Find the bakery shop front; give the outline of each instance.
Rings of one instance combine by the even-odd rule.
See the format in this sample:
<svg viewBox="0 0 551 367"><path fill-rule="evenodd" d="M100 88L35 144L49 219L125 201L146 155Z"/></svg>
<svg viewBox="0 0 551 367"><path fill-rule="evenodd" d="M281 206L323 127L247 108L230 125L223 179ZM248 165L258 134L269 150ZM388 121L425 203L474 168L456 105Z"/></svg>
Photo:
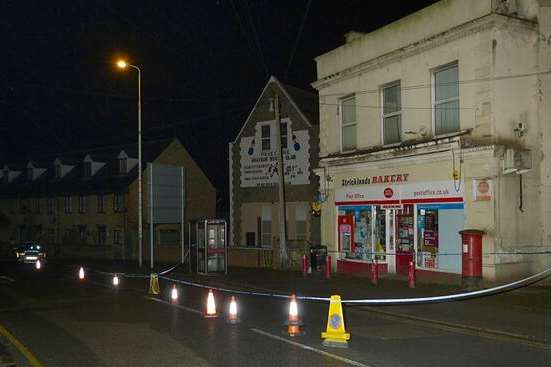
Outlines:
<svg viewBox="0 0 551 367"><path fill-rule="evenodd" d="M451 179L440 179L450 175L439 176L437 171L430 175L435 180L422 180L428 176L426 172L376 172L360 175L335 177L334 200L336 218L337 272L356 275L367 275L375 263L380 273L407 273L410 260L414 260L418 269L461 274L461 243L459 231L464 229L464 185L461 180Z"/></svg>

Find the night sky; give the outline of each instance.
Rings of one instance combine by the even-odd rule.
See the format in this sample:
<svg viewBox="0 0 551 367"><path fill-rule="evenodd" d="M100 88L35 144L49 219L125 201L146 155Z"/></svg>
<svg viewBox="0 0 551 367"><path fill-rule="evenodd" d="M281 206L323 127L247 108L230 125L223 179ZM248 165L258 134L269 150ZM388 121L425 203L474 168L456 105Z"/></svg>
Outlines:
<svg viewBox="0 0 551 367"><path fill-rule="evenodd" d="M235 137L270 75L295 86L310 90L310 83L316 79L314 57L342 45L345 33L352 30L370 31L435 2L431 0L342 1L314 0L245 0L101 1L61 0L45 1L1 0L0 8L0 164L40 157L45 153L68 151L135 141L137 121L137 74L131 70L122 72L115 69L114 63L118 56L123 56L142 69L143 125L144 140L177 136L205 171L219 192L219 209L227 208L227 143Z"/></svg>

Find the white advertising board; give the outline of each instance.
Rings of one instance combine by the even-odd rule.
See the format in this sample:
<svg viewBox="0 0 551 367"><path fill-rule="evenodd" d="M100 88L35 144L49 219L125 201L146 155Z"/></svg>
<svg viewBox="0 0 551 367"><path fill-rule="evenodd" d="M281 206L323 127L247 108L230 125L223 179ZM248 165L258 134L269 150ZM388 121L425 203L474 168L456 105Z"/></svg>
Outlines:
<svg viewBox="0 0 551 367"><path fill-rule="evenodd" d="M250 137L242 137L240 143L240 187L259 187L276 185L278 181L278 164L276 144L277 140L275 120L257 122L255 126L255 135ZM292 122L289 118L285 118L280 121L287 126L287 148L283 148L285 179L286 184L297 185L304 185L310 183L309 176L309 152L310 148L309 143L309 135L308 130L301 130L295 131L292 127ZM262 129L263 127L270 132L269 136L262 136Z"/></svg>

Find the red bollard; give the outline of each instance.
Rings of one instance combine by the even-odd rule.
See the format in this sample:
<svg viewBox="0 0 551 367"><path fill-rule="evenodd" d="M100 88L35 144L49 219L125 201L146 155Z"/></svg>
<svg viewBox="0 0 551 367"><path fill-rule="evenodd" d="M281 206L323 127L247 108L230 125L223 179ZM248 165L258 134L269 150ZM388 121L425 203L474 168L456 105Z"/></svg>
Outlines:
<svg viewBox="0 0 551 367"><path fill-rule="evenodd" d="M416 286L416 274L415 265L414 261L410 261L409 263L408 280L408 284L409 288L415 288Z"/></svg>
<svg viewBox="0 0 551 367"><path fill-rule="evenodd" d="M331 277L331 256L329 255L326 256L325 269L325 277L328 281Z"/></svg>
<svg viewBox="0 0 551 367"><path fill-rule="evenodd" d="M302 257L302 266L303 276L307 276L308 272L308 263L307 256L304 254Z"/></svg>
<svg viewBox="0 0 551 367"><path fill-rule="evenodd" d="M377 285L378 281L378 273L377 264L376 260L374 260L371 265L371 284L375 286Z"/></svg>

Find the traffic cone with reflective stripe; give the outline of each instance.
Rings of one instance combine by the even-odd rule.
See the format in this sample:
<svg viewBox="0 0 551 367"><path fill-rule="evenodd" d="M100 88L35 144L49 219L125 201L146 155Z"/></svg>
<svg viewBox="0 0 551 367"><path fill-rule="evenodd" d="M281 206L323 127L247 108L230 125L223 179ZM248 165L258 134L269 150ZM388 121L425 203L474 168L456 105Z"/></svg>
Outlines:
<svg viewBox="0 0 551 367"><path fill-rule="evenodd" d="M173 284L173 287L171 291L171 302L173 303L177 303L178 299L178 291L175 284Z"/></svg>
<svg viewBox="0 0 551 367"><path fill-rule="evenodd" d="M293 294L290 301L289 306L289 314L288 321L286 322L288 334L291 336L303 335L301 328L303 324L300 319L298 313L298 307L295 294Z"/></svg>
<svg viewBox="0 0 551 367"><path fill-rule="evenodd" d="M213 294L212 289L209 289L209 291L207 299L207 305L206 312L204 315L205 318L213 318L217 317L216 310L214 295Z"/></svg>
<svg viewBox="0 0 551 367"><path fill-rule="evenodd" d="M118 287L119 285L119 278L117 274L116 273L113 277L112 282L114 287Z"/></svg>
<svg viewBox="0 0 551 367"><path fill-rule="evenodd" d="M342 309L341 298L337 294L330 297L330 303L328 315L328 319L326 331L321 333L321 338L322 336L324 346L344 348L348 348L348 341L350 338L350 334L346 332L345 328L344 317Z"/></svg>
<svg viewBox="0 0 551 367"><path fill-rule="evenodd" d="M40 270L41 268L41 264L40 260L37 260L35 264L35 266L36 270Z"/></svg>
<svg viewBox="0 0 551 367"><path fill-rule="evenodd" d="M229 307L228 322L234 324L239 322L240 321L238 317L237 310L237 304L234 296L231 296Z"/></svg>
<svg viewBox="0 0 551 367"><path fill-rule="evenodd" d="M83 267L81 266L78 273L78 276L80 280L84 280L85 276L85 273Z"/></svg>

